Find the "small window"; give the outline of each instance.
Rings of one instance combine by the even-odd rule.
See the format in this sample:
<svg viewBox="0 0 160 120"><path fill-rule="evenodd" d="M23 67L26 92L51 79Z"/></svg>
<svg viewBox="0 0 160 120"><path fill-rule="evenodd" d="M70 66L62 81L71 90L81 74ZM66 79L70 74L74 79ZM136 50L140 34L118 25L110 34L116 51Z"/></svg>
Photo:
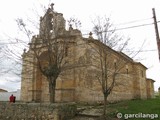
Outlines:
<svg viewBox="0 0 160 120"><path fill-rule="evenodd" d="M115 70L117 66L117 61L118 60L114 59L114 66Z"/></svg>
<svg viewBox="0 0 160 120"><path fill-rule="evenodd" d="M68 47L66 47L65 50L65 56L68 56Z"/></svg>
<svg viewBox="0 0 160 120"><path fill-rule="evenodd" d="M114 62L114 66L116 69L117 64L118 63Z"/></svg>
<svg viewBox="0 0 160 120"><path fill-rule="evenodd" d="M126 65L126 74L128 75L129 70L128 69L128 65Z"/></svg>
<svg viewBox="0 0 160 120"><path fill-rule="evenodd" d="M126 72L128 76L128 68L126 68Z"/></svg>

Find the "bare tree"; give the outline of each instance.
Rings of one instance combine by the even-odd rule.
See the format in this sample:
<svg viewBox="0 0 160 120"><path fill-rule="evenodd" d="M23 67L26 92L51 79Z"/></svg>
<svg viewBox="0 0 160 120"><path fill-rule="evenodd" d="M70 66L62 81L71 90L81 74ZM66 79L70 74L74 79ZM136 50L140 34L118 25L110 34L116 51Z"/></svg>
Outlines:
<svg viewBox="0 0 160 120"><path fill-rule="evenodd" d="M6 38L5 44L2 46L4 46L1 52L3 55L3 60L2 64L4 65L3 70L1 73L2 74L8 74L17 75L17 76L19 79L18 83L19 82L20 82L22 63L22 56L23 50L24 48L28 49L29 45L28 44L31 40L32 35L36 33L38 30L39 26L39 22L37 22L37 17L39 20L40 15L38 13L40 12L35 8L37 7L34 7L29 14L29 16L26 17L28 18L19 18L15 19L15 24L17 24L17 28L13 31L16 32L17 30L17 32L16 36L11 36L7 33L4 33L4 35ZM42 10L43 13L46 9L44 11L44 7L41 3L40 6ZM32 17L31 19L30 16L32 16L32 15L33 12L33 16L35 17L35 19ZM7 65L5 65L5 63L10 63ZM12 63L11 65L9 64Z"/></svg>
<svg viewBox="0 0 160 120"><path fill-rule="evenodd" d="M56 38L48 38L44 40L46 40L45 44L41 45L39 45L36 43L35 43L33 48L32 49L33 53L36 58L36 62L34 63L33 64L37 66L42 74L47 78L49 85L50 98L50 102L55 102L55 95L56 81L58 77L62 71L63 69L64 71L65 62L64 60L65 58L67 46L67 42L64 40L58 38L58 36L54 37Z"/></svg>
<svg viewBox="0 0 160 120"><path fill-rule="evenodd" d="M98 63L97 65L98 70L97 79L99 82L101 86L102 91L104 98L104 106L103 113L105 117L106 115L106 109L107 99L110 94L115 86L118 85L123 85L118 80L122 74L128 74L128 71L126 71L127 67L127 63L128 65L130 60L131 61L133 60L130 58L122 52L127 46L129 39L125 40L121 37L117 35L115 30L112 25L109 18L103 18L97 17L96 21L92 22L94 23L94 26L93 31L96 36L98 39L98 41L91 41L94 42L94 46L91 47L94 49L95 53L93 56L94 60Z"/></svg>
<svg viewBox="0 0 160 120"><path fill-rule="evenodd" d="M56 81L59 76L63 71L67 69L67 63L66 59L69 45L69 37L68 33L65 29L65 21L61 15L60 13L55 13L52 7L51 5L51 8L49 8L43 18L41 18L40 29L40 34L36 37L35 35L32 39L32 41L30 44L30 49L29 47L30 55L33 56L35 61L29 61L31 60L24 61L30 63L40 71L47 79L49 85L50 101L51 103L55 102L55 97Z"/></svg>
<svg viewBox="0 0 160 120"><path fill-rule="evenodd" d="M21 38L10 38L10 44L6 46L6 47L3 52L7 55L6 56L9 60L12 59L14 63L14 66L18 66L15 71L15 67L10 68L9 71L11 71L20 76L23 78L23 76L21 76L21 71L22 62L26 62L22 66L27 66L28 64L35 68L38 68L41 73L47 78L49 85L50 98L50 102L54 102L55 100L55 93L56 81L61 72L67 68L66 65L65 57L67 56L68 46L69 48L68 34L65 30L65 24L63 20L57 21L61 15L60 13L58 18L57 18L52 14L50 13L55 12L56 16L59 13L56 13L53 9L53 3L50 8L46 11L45 18L41 17L40 21L46 21L44 22L40 22L40 27L37 27L37 25L33 20L29 19L29 23L33 24L34 28L38 28L40 29L38 37L34 36L31 38L32 35L35 34L29 27L26 23L22 18L18 18L15 20L18 26L19 31L26 40L22 40ZM78 29L79 28L81 24L79 20L72 17L68 22L69 23L71 29L73 25L74 26ZM27 68L25 72L29 74L33 74L31 73L34 72ZM36 61L32 61L29 59L25 59L26 56L34 59ZM27 50L31 51L29 56L28 54ZM27 79L31 79L31 78L28 74ZM24 49L24 54L22 55L23 50L21 49ZM15 49L16 48L15 52L13 49ZM22 73L24 72L22 69Z"/></svg>

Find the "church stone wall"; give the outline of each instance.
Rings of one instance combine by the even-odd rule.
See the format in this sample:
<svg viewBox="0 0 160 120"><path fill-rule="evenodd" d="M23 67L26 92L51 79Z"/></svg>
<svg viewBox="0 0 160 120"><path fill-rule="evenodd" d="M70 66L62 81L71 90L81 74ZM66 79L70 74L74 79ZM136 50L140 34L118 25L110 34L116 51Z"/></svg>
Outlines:
<svg viewBox="0 0 160 120"><path fill-rule="evenodd" d="M35 62L35 57L31 48L35 45L33 43L38 42L42 44L46 42L44 38L47 38L48 33L54 38L56 34L54 30L60 28L58 33L59 37L58 40L65 40L69 42L68 47L66 51L66 56L65 61L68 66L70 66L70 69L63 71L60 75L57 80L56 89L56 98L55 96L57 102L72 101L76 102L81 101L90 102L103 101L102 89L97 77L100 73L100 64L99 55L97 52L97 46L101 45L108 53L106 54L108 55L107 59L110 64L108 66L110 71L114 71L115 67L119 66L121 69L116 77L116 84L108 98L109 101L115 101L141 98L143 99L147 98L147 94L150 94L150 89L152 92L153 88L150 84L154 84L146 81L146 67L139 63L134 62L133 60L124 54L115 51L105 45L100 43L99 41L92 38L92 35L88 38L83 38L80 30L74 29L70 26L69 31L65 30L65 21L62 14L54 12L50 9L49 13L47 13L41 18L40 25L40 35L34 36L30 45L28 52L25 51L23 55L22 83L21 96L21 101L49 102L49 86L47 80L38 69L39 68L31 64ZM45 54L44 52L45 48L41 51L41 54ZM108 82L109 85L111 83L112 79L111 78ZM46 26L50 25L49 28Z"/></svg>
<svg viewBox="0 0 160 120"><path fill-rule="evenodd" d="M147 98L154 98L154 85L153 85L155 81L151 79L147 79L146 83L147 82L146 90L147 88Z"/></svg>
<svg viewBox="0 0 160 120"><path fill-rule="evenodd" d="M69 64L74 65L76 65L76 67L66 71L62 73L59 77L57 81L56 96L56 102L65 101L102 101L103 99L103 95L101 90L101 86L96 78L96 73L99 68L95 67L98 65L96 61L93 60L91 55L94 50L91 50L91 46L87 44L87 41L84 41L81 37L77 37L79 38L74 39L74 44L72 44L69 48L68 54L68 58ZM109 101L115 101L131 99L142 98L146 98L146 78L145 74L146 68L142 66L140 65L142 64L136 64L129 63L122 70L124 74L119 75L117 79L117 85L116 85L111 93L108 98ZM40 78L39 77L41 73L34 72L39 75L36 75L30 74L32 79L23 79L24 81L22 84L22 86L26 85L26 87L22 87L24 91L28 91L27 95L26 96L22 90L22 100L31 101L37 98L37 93L40 97L40 101L47 102L49 102L49 95L48 82L44 76ZM37 76L36 77L34 81L36 83L32 83L33 76ZM113 60L115 55L114 54L112 58ZM27 98L23 98L23 94L25 97ZM39 91L40 94L38 94ZM40 79L42 80L37 80Z"/></svg>
<svg viewBox="0 0 160 120"><path fill-rule="evenodd" d="M33 60L34 58L29 52L27 53L24 52L23 56L23 60L22 73L21 89L21 100L24 101L31 101L32 96L33 92L32 94L32 89L34 77L34 68L33 64L32 64L34 60Z"/></svg>

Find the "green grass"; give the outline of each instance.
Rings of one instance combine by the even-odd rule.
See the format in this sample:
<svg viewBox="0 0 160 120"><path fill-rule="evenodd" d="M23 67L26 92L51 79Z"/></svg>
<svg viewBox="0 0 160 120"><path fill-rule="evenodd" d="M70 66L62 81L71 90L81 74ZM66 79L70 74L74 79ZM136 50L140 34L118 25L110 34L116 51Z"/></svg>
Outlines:
<svg viewBox="0 0 160 120"><path fill-rule="evenodd" d="M114 104L112 104L108 105L108 108L111 108L115 110L115 112L113 113L109 113L110 116L114 117L118 114L116 113L122 113L123 117L122 120L124 120L124 118L131 117L133 118L129 118L129 119L136 120L150 120L157 117L156 116L155 114L157 114L159 118L155 119L158 120L160 120L160 98L154 98L156 99L140 100L135 100L125 101ZM133 114L137 114L141 117L142 114L152 114L149 119L145 118L135 118L135 116L133 117Z"/></svg>

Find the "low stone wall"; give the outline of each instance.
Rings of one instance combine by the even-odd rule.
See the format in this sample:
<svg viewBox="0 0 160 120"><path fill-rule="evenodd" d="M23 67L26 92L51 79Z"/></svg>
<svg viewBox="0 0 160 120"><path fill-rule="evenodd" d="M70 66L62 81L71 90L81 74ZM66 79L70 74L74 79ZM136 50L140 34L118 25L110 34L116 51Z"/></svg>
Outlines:
<svg viewBox="0 0 160 120"><path fill-rule="evenodd" d="M56 103L52 104L46 103L16 103L0 102L0 120L70 120L76 113L76 107L75 103Z"/></svg>

